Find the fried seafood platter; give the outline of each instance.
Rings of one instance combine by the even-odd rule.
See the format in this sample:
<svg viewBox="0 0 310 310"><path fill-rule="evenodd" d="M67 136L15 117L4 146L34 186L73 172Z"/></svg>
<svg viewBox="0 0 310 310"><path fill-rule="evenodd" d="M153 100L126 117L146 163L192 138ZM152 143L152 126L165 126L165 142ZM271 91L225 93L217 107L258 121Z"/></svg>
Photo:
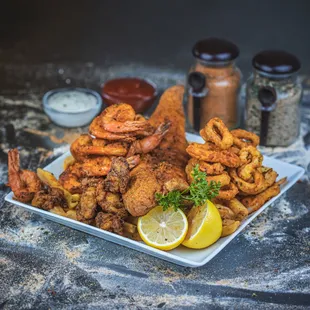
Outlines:
<svg viewBox="0 0 310 310"><path fill-rule="evenodd" d="M278 174L274 169L263 164L263 156L258 149L259 137L254 134L241 129L229 131L220 118L212 118L199 133L204 143L187 142L185 130L185 118L182 105L184 86L177 85L165 90L153 115L148 119L136 113L131 106L125 103L110 106L94 119L89 128L89 132L81 135L72 144L70 148L71 155L63 160L63 171L55 176L47 170L39 169L35 172L21 169L19 165L19 155L17 149L10 150L8 154L8 185L12 189L15 200L69 219L71 223L77 221L100 230L110 232L120 236L123 244L126 239L141 245L141 240L153 248L168 251L176 248L201 249L215 246L222 238L233 234L246 221L249 215L257 211L271 199L280 193L280 187L287 182L285 178L278 180Z"/></svg>

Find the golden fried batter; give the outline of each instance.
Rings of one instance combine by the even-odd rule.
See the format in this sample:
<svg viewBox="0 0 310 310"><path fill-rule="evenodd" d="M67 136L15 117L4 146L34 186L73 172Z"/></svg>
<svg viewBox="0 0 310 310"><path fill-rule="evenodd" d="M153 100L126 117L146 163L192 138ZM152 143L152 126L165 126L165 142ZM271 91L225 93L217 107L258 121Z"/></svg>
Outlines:
<svg viewBox="0 0 310 310"><path fill-rule="evenodd" d="M99 212L96 217L95 220L95 225L99 228L108 231L113 232L120 235L123 235L123 225L124 223L122 219L118 216L113 214L101 212Z"/></svg>
<svg viewBox="0 0 310 310"><path fill-rule="evenodd" d="M184 86L180 85L176 85L167 89L163 94L156 109L150 118L150 122L154 127L158 127L162 123L168 120L171 122L169 132L165 135L160 144L151 154L156 157L161 161L165 161L172 164L183 168L186 166L188 159L188 155L186 152L187 143L185 135L185 117L182 103L184 91Z"/></svg>
<svg viewBox="0 0 310 310"><path fill-rule="evenodd" d="M100 182L97 186L96 191L96 199L98 204L104 212L115 214L119 216L121 218L125 218L129 215L125 208L123 203L121 200L121 196L119 193L115 193L107 192L104 189L104 184Z"/></svg>
<svg viewBox="0 0 310 310"><path fill-rule="evenodd" d="M116 157L118 158L113 158L111 168L104 182L104 186L105 190L110 192L117 193L123 193L126 191L130 176L129 175L130 171L129 169L129 165L125 158L121 157Z"/></svg>
<svg viewBox="0 0 310 310"><path fill-rule="evenodd" d="M188 188L188 184L186 180L186 175L183 169L165 162L162 162L158 165L154 166L154 170L158 181L159 183L162 187L162 192L165 193L176 190L182 191Z"/></svg>
<svg viewBox="0 0 310 310"><path fill-rule="evenodd" d="M56 207L60 207L65 208L67 207L67 203L65 198L64 195L63 190L62 190L58 188L48 187L43 190L41 190L35 193L34 197L31 203L33 205L32 206L45 210L50 210Z"/></svg>
<svg viewBox="0 0 310 310"><path fill-rule="evenodd" d="M77 207L77 218L79 221L88 223L95 218L96 214L97 205L96 196L96 188L94 187L88 187L82 194L80 200L80 201Z"/></svg>
<svg viewBox="0 0 310 310"><path fill-rule="evenodd" d="M186 150L190 156L191 156L199 160L200 160L213 163L219 163L225 166L230 167L239 167L240 165L240 158L236 154L232 152L227 150L217 151L212 151L204 144L194 143L190 143Z"/></svg>
<svg viewBox="0 0 310 310"><path fill-rule="evenodd" d="M136 216L142 216L146 214L151 209L156 206L155 193L161 192L161 186L155 175L153 167L147 163L143 162L140 164L130 172L130 179L126 193L123 194L123 200L125 207L131 215Z"/></svg>
<svg viewBox="0 0 310 310"><path fill-rule="evenodd" d="M249 214L253 213L266 203L266 202L280 193L280 185L284 183L286 180L286 178L280 180L276 183L262 192L255 196L250 196L246 197L241 200L242 202L248 210Z"/></svg>

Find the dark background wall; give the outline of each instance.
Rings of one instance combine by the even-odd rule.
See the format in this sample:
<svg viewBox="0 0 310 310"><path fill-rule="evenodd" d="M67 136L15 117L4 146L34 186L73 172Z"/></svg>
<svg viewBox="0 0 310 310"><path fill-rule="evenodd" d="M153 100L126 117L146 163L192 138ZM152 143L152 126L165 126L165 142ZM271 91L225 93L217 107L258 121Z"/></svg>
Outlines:
<svg viewBox="0 0 310 310"><path fill-rule="evenodd" d="M49 1L45 0L31 1L8 1L1 1L1 11L0 16L1 24L0 63L91 62L105 66L119 64L137 63L187 70L192 61L191 48L196 40L210 36L217 36L233 40L241 49L239 64L243 70L249 70L252 56L261 49L270 48L285 49L295 54L302 60L303 72L310 72L310 0L287 1L282 0L225 0L221 1L199 0L127 0Z"/></svg>

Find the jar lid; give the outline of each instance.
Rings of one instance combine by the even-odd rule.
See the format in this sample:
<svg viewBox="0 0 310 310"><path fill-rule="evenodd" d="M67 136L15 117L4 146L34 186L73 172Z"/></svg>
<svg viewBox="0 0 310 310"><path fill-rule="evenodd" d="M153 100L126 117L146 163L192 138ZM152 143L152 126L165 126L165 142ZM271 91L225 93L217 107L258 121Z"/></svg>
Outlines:
<svg viewBox="0 0 310 310"><path fill-rule="evenodd" d="M268 51L263 51L254 56L252 63L253 67L258 70L267 73L276 75L291 74L298 71L301 66L300 62L296 56L287 52L279 50L266 50Z"/></svg>
<svg viewBox="0 0 310 310"><path fill-rule="evenodd" d="M192 50L193 56L200 59L204 61L213 62L217 63L231 61L237 58L239 54L239 50L236 45L226 40L217 38L209 38L202 40L198 41L194 46Z"/></svg>

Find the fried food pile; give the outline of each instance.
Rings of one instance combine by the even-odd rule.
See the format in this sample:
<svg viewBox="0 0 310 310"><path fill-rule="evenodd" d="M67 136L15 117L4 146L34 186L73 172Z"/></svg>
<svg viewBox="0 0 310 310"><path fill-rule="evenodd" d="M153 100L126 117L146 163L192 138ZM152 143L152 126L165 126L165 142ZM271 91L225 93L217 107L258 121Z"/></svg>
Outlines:
<svg viewBox="0 0 310 310"><path fill-rule="evenodd" d="M81 194L80 202L77 208L77 220L123 235L124 224L129 215L130 208L125 208L123 196L126 192L130 178L130 171L141 163L141 156L148 153L157 147L169 130L170 124L169 120L164 120L155 127L141 115L137 115L130 105L123 103L108 107L97 117L93 121L89 128L89 134L82 135L72 143L70 150L74 159L60 176L59 181L62 186L71 193ZM129 222L125 227L131 227Z"/></svg>
<svg viewBox="0 0 310 310"><path fill-rule="evenodd" d="M89 134L83 134L73 142L70 149L72 156L65 161L65 169L58 180L50 173L39 168L37 173L26 170L21 170L19 166L19 155L17 149L9 151L9 185L13 190L15 199L24 202L30 202L35 207L77 220L121 235L128 233L135 234L135 226L126 221L130 216L124 205L122 194L126 193L130 177L130 171L140 163L142 155L148 153L158 146L169 129L171 122L166 119L158 123L158 127L153 127L150 122L141 115L137 115L131 106L127 104L119 104L108 107L97 117L92 122L89 129Z"/></svg>
<svg viewBox="0 0 310 310"><path fill-rule="evenodd" d="M188 154L192 157L189 161L186 167L186 171L189 183L192 179L192 171L194 166L198 165L200 170L206 172L208 182L213 181L220 182L221 186L219 194L213 201L218 209L223 221L223 228L222 237L232 234L240 225L242 220L265 204L269 200L280 193L280 185L285 182L285 178L277 182L276 181L278 174L272 169L262 165L263 160L263 156L257 149L259 142L259 137L253 133L240 129L229 131L220 118L212 118L200 132L201 137L205 140L205 144L191 143L187 148Z"/></svg>
<svg viewBox="0 0 310 310"><path fill-rule="evenodd" d="M144 215L156 205L155 192L164 193L177 189L185 190L188 186L184 169L188 159L188 155L186 151L187 142L185 136L185 116L183 110L182 101L184 90L184 86L175 86L165 91L151 120L146 120L142 115L138 115L130 105L123 103L107 107L99 116L94 119L89 128L89 133L80 135L72 144L70 148L72 156L66 159L64 163L64 169L58 180L49 172L39 169L35 172L20 169L17 149L9 151L9 185L12 189L17 200L24 202L30 202L35 207L77 220L119 234L135 237L136 230L134 217Z"/></svg>
<svg viewBox="0 0 310 310"><path fill-rule="evenodd" d="M184 169L189 157L186 151L187 143L185 135L185 117L182 102L184 91L184 86L180 85L176 85L167 89L163 94L157 107L150 119L150 122L155 128L168 121L170 125L169 131L165 134L161 142L149 154L142 156L140 164L130 172L130 180L127 192L123 195L123 199L126 209L134 216L142 216L157 205L155 198L155 193L166 193L175 190L185 190L188 186Z"/></svg>
<svg viewBox="0 0 310 310"><path fill-rule="evenodd" d="M280 192L280 186L286 179L276 182L277 173L271 169L262 165L263 157L257 149L259 137L252 133L239 129L230 131L219 118L212 118L200 132L205 144L187 143L185 135L185 118L182 102L185 87L178 85L165 90L155 111L149 120L137 114L130 105L123 103L107 107L101 114L94 119L89 128L89 133L80 135L72 144L70 149L72 156L64 161L64 170L57 180L50 172L39 169L35 172L20 169L18 149L9 150L8 157L9 185L14 193L15 199L25 203L30 203L34 206L99 228L132 238L138 239L138 234L136 229L137 217L145 215L158 204L156 194L168 195L177 191L185 193L193 179L193 168L198 166L201 171L207 174L207 181L220 182L219 195L213 200L222 218L223 228L222 237L232 233L239 227L242 220ZM193 206L187 201L187 208Z"/></svg>

